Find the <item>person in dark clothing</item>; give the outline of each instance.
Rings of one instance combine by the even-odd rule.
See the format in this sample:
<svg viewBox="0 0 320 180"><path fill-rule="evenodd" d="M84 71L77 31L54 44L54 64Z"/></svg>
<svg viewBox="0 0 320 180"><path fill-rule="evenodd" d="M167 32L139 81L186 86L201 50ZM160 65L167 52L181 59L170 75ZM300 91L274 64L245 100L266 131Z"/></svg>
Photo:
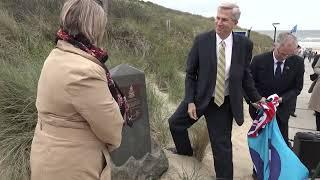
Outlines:
<svg viewBox="0 0 320 180"><path fill-rule="evenodd" d="M191 156L193 155L193 151L188 134L188 130L200 117L204 115L206 120L212 149L214 156L214 166L217 179L233 179L232 145L231 138L232 124L233 118L239 126L243 124L244 120L243 109L243 92L238 90L243 88L249 98L253 102L264 101L265 99L260 96L256 89L249 69L249 65L252 55L253 43L246 37L233 33L232 30L236 25L240 16L240 11L238 6L231 3L222 3L218 8L217 15L215 19L215 31L206 32L197 36L192 47L187 60L185 87L185 97L175 112L169 119L169 125L172 137L175 144L177 154Z"/></svg>
<svg viewBox="0 0 320 180"><path fill-rule="evenodd" d="M291 108L292 106L290 116L295 117L297 117L297 114L294 112L296 111L297 97L295 97L293 101L292 99L292 104ZM301 47L299 44L296 50L295 54L303 58L301 55Z"/></svg>
<svg viewBox="0 0 320 180"><path fill-rule="evenodd" d="M314 68L318 61L320 56L320 54L317 54L314 58L314 59L311 66L313 67L311 68Z"/></svg>
<svg viewBox="0 0 320 180"><path fill-rule="evenodd" d="M262 96L267 97L273 94L276 94L280 96L279 102L280 104L277 109L277 120L282 136L286 143L290 146L288 139L288 124L289 118L293 108L295 99L300 93L303 87L304 65L303 58L296 56L294 52L297 46L297 40L295 36L289 33L280 33L275 44L275 47L273 51L261 54L254 57L251 62L250 67L255 84L258 91ZM256 110L251 106L249 106L250 116L255 119L256 114Z"/></svg>

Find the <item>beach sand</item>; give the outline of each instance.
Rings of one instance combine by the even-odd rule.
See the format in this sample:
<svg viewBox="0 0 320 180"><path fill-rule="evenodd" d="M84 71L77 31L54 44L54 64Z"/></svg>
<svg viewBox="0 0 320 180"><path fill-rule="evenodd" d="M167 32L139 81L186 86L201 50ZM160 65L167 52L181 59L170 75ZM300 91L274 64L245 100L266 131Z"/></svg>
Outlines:
<svg viewBox="0 0 320 180"><path fill-rule="evenodd" d="M199 161L192 157L183 156L172 154L171 152L164 150L169 160L169 168L167 172L162 176L161 180L191 179L199 179L201 180L214 179L215 176L212 153L210 145L206 148L206 154L202 162ZM243 125L239 127L234 121L232 133L233 151L234 177L234 179L244 180L251 179L253 165L251 159L249 152L247 141L247 133L251 125L251 120L248 113L248 107L244 102L245 121Z"/></svg>

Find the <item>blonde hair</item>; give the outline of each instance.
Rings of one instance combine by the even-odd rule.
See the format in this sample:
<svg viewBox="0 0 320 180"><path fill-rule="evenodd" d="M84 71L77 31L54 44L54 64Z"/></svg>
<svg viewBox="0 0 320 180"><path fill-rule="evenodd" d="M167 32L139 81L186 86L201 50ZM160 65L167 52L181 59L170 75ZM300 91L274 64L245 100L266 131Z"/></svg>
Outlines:
<svg viewBox="0 0 320 180"><path fill-rule="evenodd" d="M230 9L232 10L233 20L234 20L238 21L240 18L241 12L239 6L233 3L229 2L222 2L218 7L218 9Z"/></svg>
<svg viewBox="0 0 320 180"><path fill-rule="evenodd" d="M64 4L61 12L60 19L60 24L63 30L74 36L80 34L84 35L91 43L97 46L100 46L102 42L107 22L107 14L104 10L104 8L100 0L67 0Z"/></svg>

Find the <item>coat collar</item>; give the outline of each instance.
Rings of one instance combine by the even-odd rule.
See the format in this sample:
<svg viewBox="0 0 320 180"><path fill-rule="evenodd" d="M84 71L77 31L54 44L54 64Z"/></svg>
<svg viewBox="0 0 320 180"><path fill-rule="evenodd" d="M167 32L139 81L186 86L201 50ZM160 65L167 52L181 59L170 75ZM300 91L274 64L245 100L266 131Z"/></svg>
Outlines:
<svg viewBox="0 0 320 180"><path fill-rule="evenodd" d="M86 52L65 41L62 40L58 40L56 47L57 48L63 51L64 51L76 54L88 59L95 61L99 61L98 59Z"/></svg>
<svg viewBox="0 0 320 180"><path fill-rule="evenodd" d="M238 54L239 56L239 48L240 50L239 45L239 39L238 35L235 35L232 31L233 42L232 49L231 64L231 68L232 66L235 62L237 59Z"/></svg>
<svg viewBox="0 0 320 180"><path fill-rule="evenodd" d="M233 43L232 46L232 52L230 70L230 77L234 76L233 75L233 72L237 70L234 65L237 64L238 57L240 49L240 43L239 45L240 37L232 32ZM209 44L211 45L210 50L212 58L211 59L213 69L213 73L216 74L217 61L216 44L216 33L217 32L213 31L209 34L211 35L210 38L211 43Z"/></svg>
<svg viewBox="0 0 320 180"><path fill-rule="evenodd" d="M287 58L284 62L284 69L283 70L284 72L290 70L290 66L292 66L292 58L294 58L294 56ZM269 53L271 57L268 59L272 59L269 61L272 61L273 66L274 64L274 58L273 51L272 51Z"/></svg>
<svg viewBox="0 0 320 180"><path fill-rule="evenodd" d="M233 43L232 48L231 67L233 63L236 63L233 61L236 61L239 50L239 37L232 32ZM217 59L216 48L216 33L217 32L213 31L210 34L212 39L211 43L212 45L211 49L212 49L214 59Z"/></svg>
<svg viewBox="0 0 320 180"><path fill-rule="evenodd" d="M282 74L282 79L286 77L286 76L290 70L292 65L292 58L294 57L290 57L285 60L283 69ZM270 72L271 70L274 77L274 62L273 51L271 51L272 52L269 52L268 56L269 62L268 60L268 65L270 68Z"/></svg>
<svg viewBox="0 0 320 180"><path fill-rule="evenodd" d="M291 57L289 58L285 61L283 71L283 75L285 75L290 71L292 64L292 58L294 57Z"/></svg>
<svg viewBox="0 0 320 180"><path fill-rule="evenodd" d="M215 56L212 56L216 59L217 59L216 48L216 40L217 42L216 37L216 32L214 31L211 32L213 33L210 33L212 40L211 41L212 47L211 45L212 51L210 51L214 53L212 54Z"/></svg>

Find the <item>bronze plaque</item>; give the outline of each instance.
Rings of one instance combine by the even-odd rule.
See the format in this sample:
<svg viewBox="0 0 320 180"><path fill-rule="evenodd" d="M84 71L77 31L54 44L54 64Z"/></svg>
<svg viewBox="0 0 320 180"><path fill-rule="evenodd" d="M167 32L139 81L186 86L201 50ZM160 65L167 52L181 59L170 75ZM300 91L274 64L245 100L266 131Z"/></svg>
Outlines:
<svg viewBox="0 0 320 180"><path fill-rule="evenodd" d="M143 112L142 111L142 102L141 93L142 85L136 84L132 85L130 85L126 87L123 87L121 88L127 99L129 106L129 113L132 119L131 119L133 122L140 118Z"/></svg>

